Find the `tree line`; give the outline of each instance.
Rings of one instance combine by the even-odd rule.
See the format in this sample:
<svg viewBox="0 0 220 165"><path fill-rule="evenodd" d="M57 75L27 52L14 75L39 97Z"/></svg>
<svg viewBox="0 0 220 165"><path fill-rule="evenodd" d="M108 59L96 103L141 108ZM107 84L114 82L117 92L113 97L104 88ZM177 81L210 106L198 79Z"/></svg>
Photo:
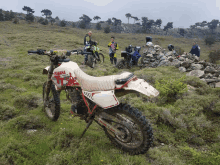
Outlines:
<svg viewBox="0 0 220 165"><path fill-rule="evenodd" d="M142 26L143 32L148 32L153 29L157 28L161 28L162 21L161 19L157 19L156 21L152 19L148 19L148 17L141 17L141 20L142 24L138 23L135 23L135 21L140 21L139 17L133 16L129 13L126 13L125 16L128 20L128 24L129 24L129 20L131 17L134 21L133 25L134 24L136 24ZM41 12L43 17L44 16L46 16L46 18L42 18L42 17L38 20L38 22L44 25L46 25L50 22L52 26L56 20L59 20L59 17L57 16L54 18L52 18L52 11L48 9L43 9ZM190 26L190 29L196 29L197 27L201 27L203 28L207 26L212 32L215 30L220 23L219 20L214 19L210 22L205 21L201 22L198 22L193 25ZM107 19L109 20L97 22L98 20L102 18L98 16L93 16L93 20L97 20L97 21L96 29L100 30L101 28L101 24L99 23L105 23L105 22L109 25L117 26L119 25L120 26L122 22L121 20L114 17L110 18ZM11 11L13 10L8 11L4 11L0 8L0 21L12 21L16 16L15 12ZM79 18L79 27L84 29L84 28L88 27L92 20L90 17L84 14ZM33 22L35 18L33 14L35 11L29 7L25 5L22 9L22 10L27 12L26 17L25 15L25 20L29 22ZM168 30L173 28L173 22L169 22L164 26L163 30L167 32ZM179 34L183 36L186 32L185 28L180 28L179 30ZM65 25L66 27L66 22L67 21L64 20L60 21L60 26L64 27ZM73 23L72 26L75 27L75 23Z"/></svg>

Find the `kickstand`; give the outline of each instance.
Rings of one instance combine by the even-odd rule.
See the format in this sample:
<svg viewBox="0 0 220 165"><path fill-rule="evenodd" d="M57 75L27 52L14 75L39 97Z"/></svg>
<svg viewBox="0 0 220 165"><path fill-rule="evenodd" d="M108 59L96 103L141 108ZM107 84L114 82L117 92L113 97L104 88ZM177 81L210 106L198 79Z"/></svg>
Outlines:
<svg viewBox="0 0 220 165"><path fill-rule="evenodd" d="M92 123L94 119L90 119L85 129L80 137L80 139L81 139L89 127Z"/></svg>

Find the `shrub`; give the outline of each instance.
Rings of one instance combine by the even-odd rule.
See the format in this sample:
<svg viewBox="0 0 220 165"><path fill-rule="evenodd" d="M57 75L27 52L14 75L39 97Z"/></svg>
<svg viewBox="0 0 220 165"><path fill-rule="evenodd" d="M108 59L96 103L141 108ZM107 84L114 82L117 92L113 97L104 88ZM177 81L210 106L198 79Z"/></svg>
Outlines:
<svg viewBox="0 0 220 165"><path fill-rule="evenodd" d="M102 28L101 29L101 24L99 22L97 25L96 23L96 28L97 30L101 30Z"/></svg>
<svg viewBox="0 0 220 165"><path fill-rule="evenodd" d="M66 25L65 19L64 21L63 19L60 23L61 28L62 27L65 27Z"/></svg>
<svg viewBox="0 0 220 165"><path fill-rule="evenodd" d="M185 52L184 49L180 48L182 47L176 46L175 45L175 50L177 54L181 55Z"/></svg>
<svg viewBox="0 0 220 165"><path fill-rule="evenodd" d="M19 19L16 17L13 21L14 24L19 24Z"/></svg>
<svg viewBox="0 0 220 165"><path fill-rule="evenodd" d="M208 57L209 57L209 60L210 62L215 64L219 59L220 61L220 49L217 50L213 51L210 52L210 53Z"/></svg>
<svg viewBox="0 0 220 165"><path fill-rule="evenodd" d="M22 115L18 117L14 118L10 120L7 127L11 128L15 128L20 130L25 129L31 129L44 128L45 126L45 125L38 116L32 114L30 115Z"/></svg>
<svg viewBox="0 0 220 165"><path fill-rule="evenodd" d="M0 104L0 120L7 120L12 118L17 114L15 110L15 107L10 106L8 105L4 105Z"/></svg>
<svg viewBox="0 0 220 165"><path fill-rule="evenodd" d="M214 36L209 36L204 39L206 45L210 45L214 44L216 39L215 38Z"/></svg>
<svg viewBox="0 0 220 165"><path fill-rule="evenodd" d="M19 94L18 96L14 98L14 106L18 108L26 108L24 109L28 108L31 109L36 108L38 107L40 103L39 104L40 96L35 93L32 93L28 95L23 96L25 95L20 96Z"/></svg>
<svg viewBox="0 0 220 165"><path fill-rule="evenodd" d="M108 26L104 28L104 33L110 33L111 31L110 27Z"/></svg>
<svg viewBox="0 0 220 165"><path fill-rule="evenodd" d="M73 29L74 28L76 27L76 26L74 22L72 24Z"/></svg>
<svg viewBox="0 0 220 165"><path fill-rule="evenodd" d="M49 23L47 19L45 19L40 23L43 25L48 25L48 23Z"/></svg>
<svg viewBox="0 0 220 165"><path fill-rule="evenodd" d="M81 21L79 25L79 26L81 29L85 29L86 27L86 25L84 21Z"/></svg>
<svg viewBox="0 0 220 165"><path fill-rule="evenodd" d="M42 23L44 20L45 19L41 17L37 22L40 23Z"/></svg>
<svg viewBox="0 0 220 165"><path fill-rule="evenodd" d="M34 17L33 14L27 14L25 18L27 20L25 21L32 22L34 21Z"/></svg>
<svg viewBox="0 0 220 165"><path fill-rule="evenodd" d="M183 83L184 79L185 81L186 76L181 77L183 78L176 79L176 80L169 77L164 78L159 80L159 82L157 79L155 85L156 89L160 91L160 96L162 99L163 101L163 98L165 102L172 102L176 100L177 96L186 92L187 92L187 84Z"/></svg>
<svg viewBox="0 0 220 165"><path fill-rule="evenodd" d="M182 36L184 36L186 32L185 29L181 28L179 30L179 34Z"/></svg>

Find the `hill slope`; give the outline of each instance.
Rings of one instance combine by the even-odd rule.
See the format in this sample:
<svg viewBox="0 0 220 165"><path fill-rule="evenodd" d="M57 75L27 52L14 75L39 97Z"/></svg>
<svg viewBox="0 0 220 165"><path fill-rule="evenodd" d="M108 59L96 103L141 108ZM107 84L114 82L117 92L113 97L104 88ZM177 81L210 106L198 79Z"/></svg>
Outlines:
<svg viewBox="0 0 220 165"><path fill-rule="evenodd" d="M147 154L135 156L130 156L124 153L112 146L102 130L95 122L86 133L83 139L79 140L79 137L87 123L76 118L73 119L69 112L71 104L67 101L64 92L61 93L61 115L57 122L53 122L48 119L42 111L42 85L46 80L47 76L42 75L42 69L49 65L47 57L34 55L29 57L26 50L41 48L47 49L60 48L71 50L76 48L83 47L83 40L84 36L88 30L83 30L72 28L63 28L55 26L45 26L37 24L23 24L15 25L10 22L0 22L0 89L1 93L0 98L0 164L51 164L55 165L74 164L92 164L96 165L101 164L153 164L157 165L184 164L219 164L220 158L220 115L219 88L212 89L198 78L190 77L184 77L185 73L180 73L179 70L173 67L160 67L156 68L139 70L139 68L134 68L130 71L149 82L161 92L161 97L157 100L151 100L142 95L139 97L133 94L120 98L121 101L129 103L134 107L138 108L150 121L152 125L154 133L154 144ZM79 55L71 56L71 60L77 62L82 69L87 73L94 76L101 76L115 74L121 72L110 64L107 45L112 34L104 34L103 31L97 31L93 30L93 39L98 40L105 56L105 63L100 65L93 70L86 66L81 66L84 57ZM145 45L145 35L141 34L114 34L120 48L117 54L120 59L120 51L130 44L140 46ZM170 42L181 47L186 51L190 51L192 40L174 38L157 36L152 35L154 41L155 41L165 49ZM206 59L208 51L206 46L200 41L201 53L201 58ZM188 86L188 91L184 90L187 84L194 87ZM215 47L220 46L216 43Z"/></svg>

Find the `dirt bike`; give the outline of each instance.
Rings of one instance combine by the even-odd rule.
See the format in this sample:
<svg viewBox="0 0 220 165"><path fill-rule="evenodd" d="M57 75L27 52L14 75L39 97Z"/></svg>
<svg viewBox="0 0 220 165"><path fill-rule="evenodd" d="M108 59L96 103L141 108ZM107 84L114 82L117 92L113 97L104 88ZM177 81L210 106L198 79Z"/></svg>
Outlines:
<svg viewBox="0 0 220 165"><path fill-rule="evenodd" d="M51 65L43 69L43 73L48 75L47 81L43 84L43 108L49 118L54 121L58 120L60 113L60 91L65 90L67 99L68 99L72 102L71 112L74 116L78 116L81 120L85 120L88 123L80 138L82 138L86 131L92 123L94 121L100 125L109 139L115 146L132 155L142 154L146 153L153 143L153 133L152 128L149 122L138 109L134 108L127 104L119 103L117 98L126 94L139 92L150 97L156 97L160 94L155 88L142 79L138 79L133 73L126 72L116 75L97 77L90 76L82 71L76 63L66 58L72 53L67 52L66 56L59 56L54 54L53 51L47 52L44 50L38 50L36 51L28 51L28 53L36 53L40 55L47 55L50 57ZM57 65L61 62L60 66Z"/></svg>
<svg viewBox="0 0 220 165"><path fill-rule="evenodd" d="M88 43L86 43L86 46L84 48L83 54L87 54L88 56L88 60L86 64L87 65L91 67L92 68L94 68L97 63L104 63L104 56L101 52L100 54L99 51L103 51L102 50L98 48L98 43L93 41L92 40L90 44ZM98 53L99 57L97 55Z"/></svg>
<svg viewBox="0 0 220 165"><path fill-rule="evenodd" d="M139 53L141 49L141 47L132 47L132 45L129 45L129 46L125 48L125 51L121 51L121 57L124 57L124 59L120 59L117 63L116 66L118 69L129 68L127 69L133 68L131 67L135 65L138 66L138 61L141 56Z"/></svg>

